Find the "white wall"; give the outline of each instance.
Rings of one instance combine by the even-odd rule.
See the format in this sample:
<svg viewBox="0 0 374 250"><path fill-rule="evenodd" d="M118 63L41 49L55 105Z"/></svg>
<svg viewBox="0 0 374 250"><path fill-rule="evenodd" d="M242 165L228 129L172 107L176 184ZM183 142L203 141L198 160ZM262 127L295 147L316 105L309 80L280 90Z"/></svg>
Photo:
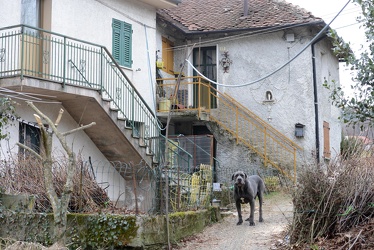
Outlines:
<svg viewBox="0 0 374 250"><path fill-rule="evenodd" d="M111 54L112 50L112 19L114 18L131 24L133 29L132 46L132 55L133 63L131 68L122 68L136 87L138 91L150 106L152 109L154 95L155 81L156 23L156 9L153 7L138 1L124 0L82 0L78 1L74 0L52 1L52 31L76 38L105 46Z"/></svg>
<svg viewBox="0 0 374 250"><path fill-rule="evenodd" d="M17 25L21 23L21 0L0 0L0 28L10 26Z"/></svg>

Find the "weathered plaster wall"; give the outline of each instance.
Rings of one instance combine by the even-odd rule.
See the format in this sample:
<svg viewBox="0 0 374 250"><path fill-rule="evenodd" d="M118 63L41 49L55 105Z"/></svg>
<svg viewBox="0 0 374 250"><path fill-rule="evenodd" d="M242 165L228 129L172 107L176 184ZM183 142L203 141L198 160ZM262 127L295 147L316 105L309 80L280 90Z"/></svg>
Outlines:
<svg viewBox="0 0 374 250"><path fill-rule="evenodd" d="M217 40L212 37L197 38L188 42L198 48L200 40L204 46L216 46L218 61L222 58L222 51L228 51L232 63L228 73L224 73L222 67L218 64L217 69L218 83L229 86L218 86L219 91L229 94L260 117L303 148L298 154L299 164L312 163L315 159L316 137L314 94L311 45L289 64L281 68L286 63L306 47L315 34L308 28L296 28L292 30L280 31L266 34L245 36L240 38ZM323 121L328 121L331 127L330 138L332 157L338 154L341 137L341 126L338 120L339 110L331 105L328 91L322 86L325 80L339 80L338 61L332 54L328 42L324 40L315 45L316 53L316 66L319 114L319 125L320 145L323 152ZM175 66L183 63L187 50L176 50L175 55ZM305 136L300 138L295 136L295 123L305 124ZM273 94L273 102L264 102L266 99L265 95L268 90ZM294 41L288 41L285 36L289 33L294 34ZM192 68L187 66L185 71L189 76L193 73ZM242 85L240 88L234 85Z"/></svg>

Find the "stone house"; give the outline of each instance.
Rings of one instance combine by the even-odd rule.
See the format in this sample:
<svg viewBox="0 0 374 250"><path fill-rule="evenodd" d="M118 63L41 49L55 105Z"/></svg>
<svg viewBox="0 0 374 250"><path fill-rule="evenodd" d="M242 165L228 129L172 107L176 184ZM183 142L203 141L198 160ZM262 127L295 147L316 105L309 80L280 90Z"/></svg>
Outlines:
<svg viewBox="0 0 374 250"><path fill-rule="evenodd" d="M221 180L230 177L224 169L249 169L249 172L257 173L259 165L269 166L280 171L291 178L295 178L295 168L317 161L323 163L339 154L341 138L341 125L338 119L340 112L329 100L329 92L323 85L325 81L339 81L339 60L332 52L332 43L326 35L328 30L324 21L306 10L282 0L184 0L176 7L158 10L157 15L157 42L159 115L166 123L165 98L170 99L172 111L169 131L173 134L193 135L206 132L215 135L214 155L222 169Z"/></svg>

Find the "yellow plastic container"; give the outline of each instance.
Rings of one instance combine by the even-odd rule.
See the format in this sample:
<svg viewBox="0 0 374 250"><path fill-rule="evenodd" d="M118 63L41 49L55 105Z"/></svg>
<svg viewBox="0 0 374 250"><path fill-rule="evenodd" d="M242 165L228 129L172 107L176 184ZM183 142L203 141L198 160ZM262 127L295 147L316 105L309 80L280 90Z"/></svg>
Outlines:
<svg viewBox="0 0 374 250"><path fill-rule="evenodd" d="M159 103L159 111L162 112L168 112L170 110L171 102L172 101L165 99L167 100L161 100Z"/></svg>

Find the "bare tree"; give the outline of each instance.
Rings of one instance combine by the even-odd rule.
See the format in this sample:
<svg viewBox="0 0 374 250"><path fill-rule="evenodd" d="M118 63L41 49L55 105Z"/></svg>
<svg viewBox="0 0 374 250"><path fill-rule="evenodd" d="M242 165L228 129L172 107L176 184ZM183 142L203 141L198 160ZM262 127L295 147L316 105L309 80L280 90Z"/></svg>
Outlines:
<svg viewBox="0 0 374 250"><path fill-rule="evenodd" d="M60 109L57 119L56 118L55 124L31 102L26 103L38 114L33 114L40 128L42 149L40 154L23 144L18 143L18 146L22 147L40 160L43 166L44 182L47 194L53 210L54 220L54 247L64 247L66 242L67 214L67 210L71 194L73 191L73 178L75 174L76 157L74 153L68 145L66 141L66 136L73 133L86 129L96 124L95 121L87 125L62 133L57 130L58 125L62 117L64 110ZM52 140L54 134L57 137L68 157L67 173L66 182L59 198L57 194L53 182L53 172L52 168L53 164L52 151ZM47 127L43 124L43 120L49 126Z"/></svg>

